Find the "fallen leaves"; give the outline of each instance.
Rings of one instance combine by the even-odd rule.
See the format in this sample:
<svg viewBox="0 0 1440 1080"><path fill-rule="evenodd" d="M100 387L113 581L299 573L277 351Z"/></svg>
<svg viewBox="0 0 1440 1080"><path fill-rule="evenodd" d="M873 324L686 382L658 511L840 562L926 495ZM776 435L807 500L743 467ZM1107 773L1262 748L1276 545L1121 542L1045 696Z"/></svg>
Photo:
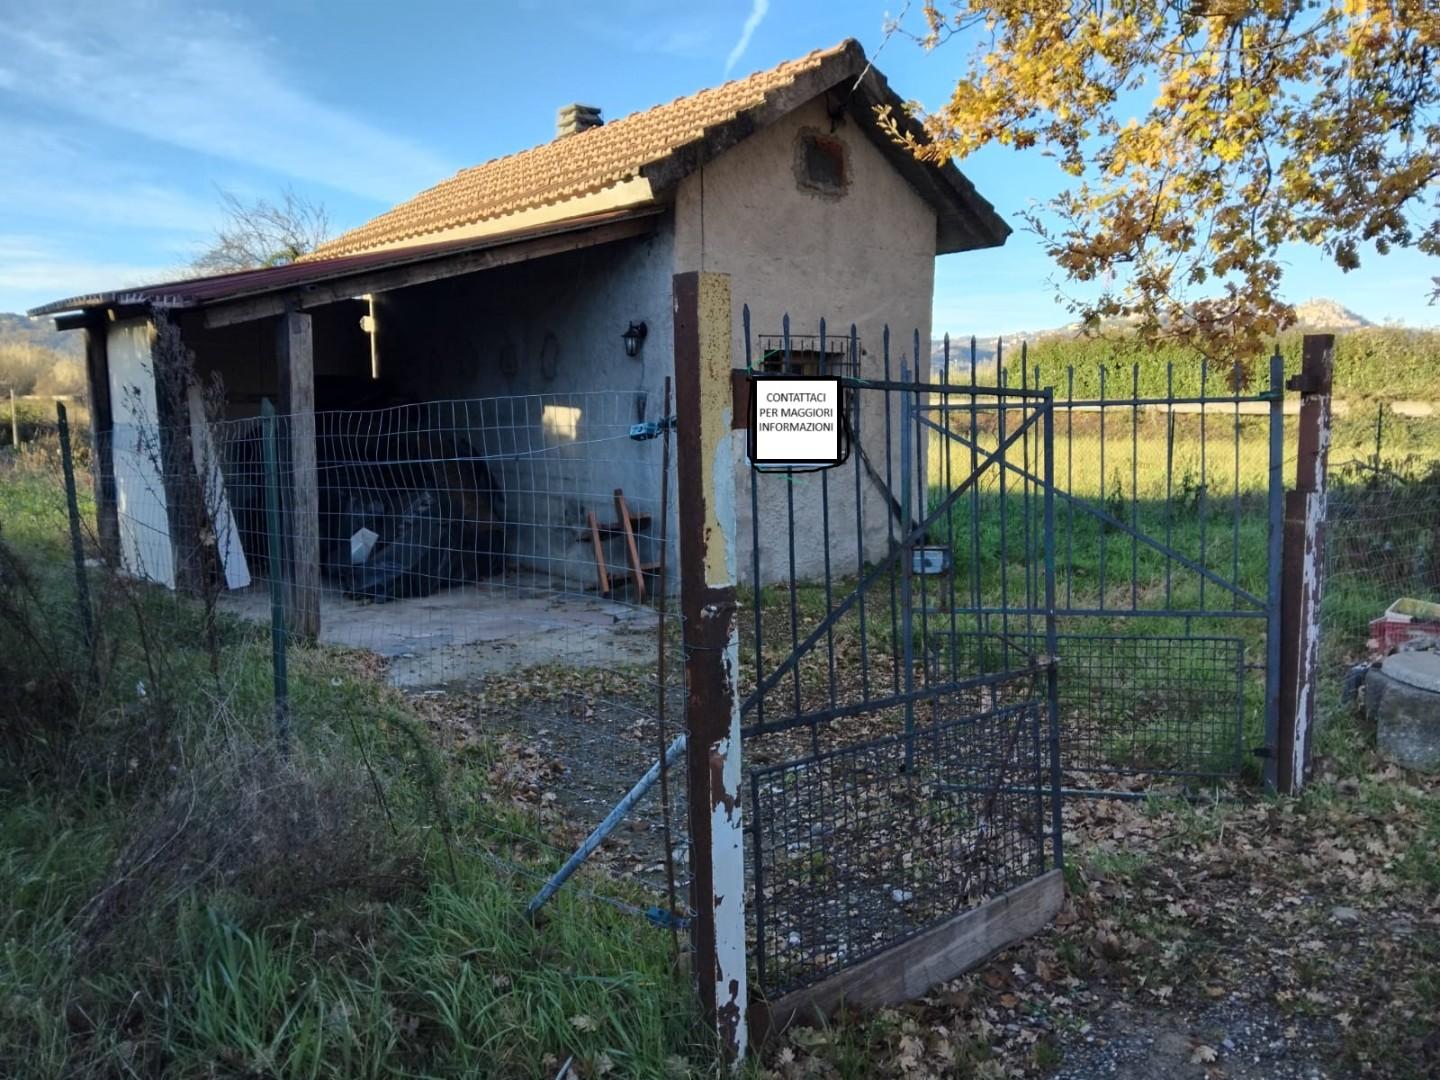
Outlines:
<svg viewBox="0 0 1440 1080"><path fill-rule="evenodd" d="M785 1078L839 1076L836 1061L864 1059L870 1076L907 1078L959 1075L1009 1077L1043 1074L1102 1029L1125 1031L1163 1015L1171 1025L1207 1010L1265 1011L1278 1017L1273 1035L1325 1068L1384 1076L1426 1056L1427 1037L1440 1052L1440 1011L1424 993L1426 969L1440 963L1440 887L1416 852L1433 852L1440 835L1440 781L1381 769L1283 804L1237 799L1200 806L1074 801L1065 807L1069 889L1065 905L1046 931L910 1005L865 1018L849 1016L810 1038L787 1040L771 1062L772 1075ZM1195 1029L1176 1052L1213 1076L1228 1066L1219 1033Z"/></svg>

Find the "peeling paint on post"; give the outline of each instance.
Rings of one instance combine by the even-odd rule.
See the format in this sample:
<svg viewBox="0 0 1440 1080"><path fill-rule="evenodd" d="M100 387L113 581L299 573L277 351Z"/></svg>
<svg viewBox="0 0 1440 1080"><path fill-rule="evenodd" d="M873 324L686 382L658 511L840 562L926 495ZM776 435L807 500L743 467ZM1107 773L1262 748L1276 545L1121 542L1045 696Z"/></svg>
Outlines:
<svg viewBox="0 0 1440 1080"><path fill-rule="evenodd" d="M1324 543L1328 458L1331 435L1331 396L1334 350L1334 335L1308 335L1304 336L1301 372L1286 385L1301 393L1295 490L1286 493L1282 595L1281 695L1278 739L1275 749L1276 789L1281 793L1298 794L1305 784L1311 749L1319 669L1320 613L1324 581Z"/></svg>
<svg viewBox="0 0 1440 1080"><path fill-rule="evenodd" d="M690 271L673 278L681 603L687 696L689 822L692 846L692 925L696 980L704 1011L714 1024L722 1051L732 1064L738 1064L746 1050L745 882L740 787L741 776L736 567L735 471L732 444L731 301L728 275Z"/></svg>

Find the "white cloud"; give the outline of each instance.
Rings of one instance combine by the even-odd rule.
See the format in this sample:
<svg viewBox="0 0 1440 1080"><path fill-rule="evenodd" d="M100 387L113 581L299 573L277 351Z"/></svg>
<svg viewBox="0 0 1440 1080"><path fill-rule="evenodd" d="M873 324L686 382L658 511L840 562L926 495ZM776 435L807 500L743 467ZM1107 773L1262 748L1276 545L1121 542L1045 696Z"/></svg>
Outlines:
<svg viewBox="0 0 1440 1080"><path fill-rule="evenodd" d="M742 28L740 36L726 59L724 74L728 75L746 51L755 32L768 12L769 0L752 0L752 8Z"/></svg>
<svg viewBox="0 0 1440 1080"><path fill-rule="evenodd" d="M0 234L0 310L23 310L63 297L173 279L176 275L176 268L86 259L55 238L18 234Z"/></svg>
<svg viewBox="0 0 1440 1080"><path fill-rule="evenodd" d="M0 21L0 55L5 55L4 91L121 131L386 202L411 195L453 171L451 165L408 136L390 134L302 89L265 51L261 34L236 18L178 6L174 0L91 0L85 3L46 6L30 18Z"/></svg>
<svg viewBox="0 0 1440 1080"><path fill-rule="evenodd" d="M208 238L219 217L214 200L208 202L163 182L163 174L137 163L114 160L58 130L0 120L0 146L6 147L7 167L0 171L0 202L10 220L49 221L66 225L91 224L113 231L117 226L184 235L192 244L202 236Z"/></svg>

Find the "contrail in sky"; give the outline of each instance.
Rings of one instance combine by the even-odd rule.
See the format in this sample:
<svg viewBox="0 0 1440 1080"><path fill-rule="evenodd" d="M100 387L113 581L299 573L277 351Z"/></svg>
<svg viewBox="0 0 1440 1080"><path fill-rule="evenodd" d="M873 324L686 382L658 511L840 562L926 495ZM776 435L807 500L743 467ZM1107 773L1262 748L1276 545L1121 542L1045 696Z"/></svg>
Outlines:
<svg viewBox="0 0 1440 1080"><path fill-rule="evenodd" d="M724 71L728 75L747 49L753 35L768 12L769 0L753 0L751 10L744 24L739 38L727 58Z"/></svg>

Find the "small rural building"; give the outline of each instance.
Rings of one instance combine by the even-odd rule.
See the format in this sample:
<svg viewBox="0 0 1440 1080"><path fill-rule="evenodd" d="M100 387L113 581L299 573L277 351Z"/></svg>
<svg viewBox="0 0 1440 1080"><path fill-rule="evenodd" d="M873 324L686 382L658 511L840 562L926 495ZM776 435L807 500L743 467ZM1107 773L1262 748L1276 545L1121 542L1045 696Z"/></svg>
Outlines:
<svg viewBox="0 0 1440 1080"><path fill-rule="evenodd" d="M659 506L658 440L628 437L632 426L661 419L663 381L673 371L671 276L696 269L731 275L735 366L745 366L744 304L757 349L778 342L787 312L793 318L792 369L880 375L883 327L892 327L891 361L926 377L936 256L1002 245L1010 230L955 166L921 163L878 128L874 109L887 104L922 142L924 131L904 117L902 102L854 40L611 122L586 105L566 107L551 142L463 170L289 265L70 298L34 310L87 333L101 532L131 572L174 585L195 531L230 540L223 567L228 585L245 585L262 549L255 420L264 398L275 400L285 426L287 506L303 539L320 519L318 542L297 542L295 575L313 582L333 548L351 544L366 506L388 505L395 516L426 509L397 503L391 489L467 489L450 504L496 532L476 560L431 568L436 576L466 576L525 566L562 587L594 586L597 558L582 538L592 513L613 523L612 493L622 489L652 559L656 532L639 524ZM205 415L195 386L182 404L167 399L160 318L178 331L203 382L220 381L225 435L200 432L190 441L210 522L185 521L162 461L175 460L172 431ZM864 523L866 550L885 551L886 521ZM883 418L860 418L866 439L883 438ZM797 574L818 567L818 552L799 551ZM823 316L832 334L823 357L814 334ZM858 371L847 366L850 325L858 339ZM159 427L164 445L147 450L146 423ZM741 500L741 560L752 508ZM836 506L834 529L857 528L842 506ZM789 566L765 565L767 581L786 576Z"/></svg>

